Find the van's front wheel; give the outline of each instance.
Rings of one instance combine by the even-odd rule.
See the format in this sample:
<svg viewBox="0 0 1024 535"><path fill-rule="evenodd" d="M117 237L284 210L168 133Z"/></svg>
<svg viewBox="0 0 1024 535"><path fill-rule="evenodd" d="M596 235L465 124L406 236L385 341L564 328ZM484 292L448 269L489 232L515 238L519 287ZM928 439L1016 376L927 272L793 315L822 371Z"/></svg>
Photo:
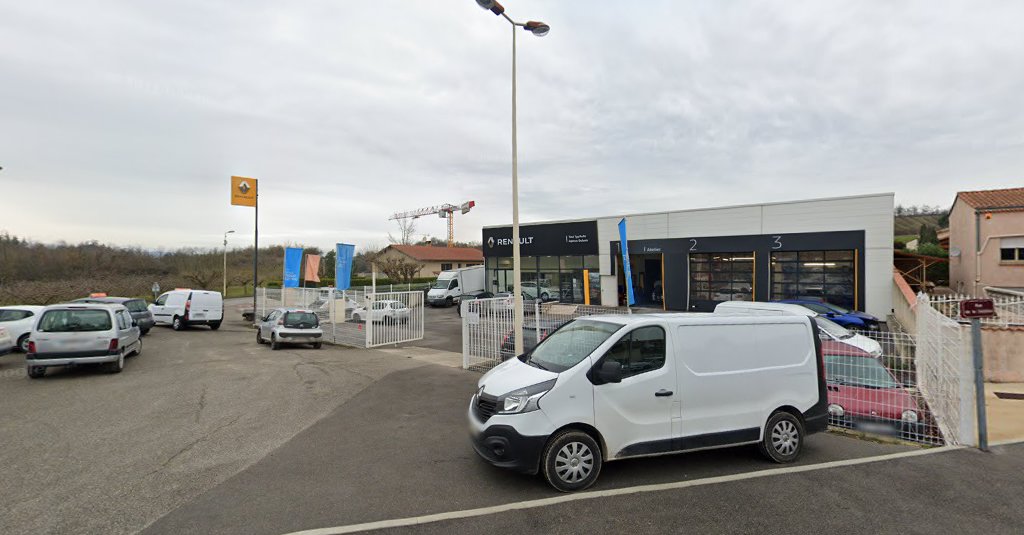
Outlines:
<svg viewBox="0 0 1024 535"><path fill-rule="evenodd" d="M554 437L545 448L542 458L542 472L548 483L558 491L569 492L586 489L596 481L602 465L602 456L600 447L590 435L579 431L569 430Z"/></svg>
<svg viewBox="0 0 1024 535"><path fill-rule="evenodd" d="M766 425L763 439L759 446L762 453L769 459L778 463L786 463L793 462L799 455L802 449L804 436L804 428L800 420L789 412L779 411L771 416Z"/></svg>

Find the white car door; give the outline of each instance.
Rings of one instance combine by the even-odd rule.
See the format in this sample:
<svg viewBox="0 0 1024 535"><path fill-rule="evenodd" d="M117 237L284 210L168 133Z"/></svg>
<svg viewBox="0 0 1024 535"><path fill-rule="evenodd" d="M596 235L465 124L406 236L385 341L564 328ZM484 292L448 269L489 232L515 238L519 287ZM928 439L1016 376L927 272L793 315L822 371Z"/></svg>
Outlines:
<svg viewBox="0 0 1024 535"><path fill-rule="evenodd" d="M670 354L665 331L661 326L643 326L623 335L596 364L599 368L604 362L618 362L622 367L622 382L594 385L594 417L597 427L604 436L610 457L641 455L673 451L672 415L674 403L679 399L676 390L676 376L673 359L665 357Z"/></svg>

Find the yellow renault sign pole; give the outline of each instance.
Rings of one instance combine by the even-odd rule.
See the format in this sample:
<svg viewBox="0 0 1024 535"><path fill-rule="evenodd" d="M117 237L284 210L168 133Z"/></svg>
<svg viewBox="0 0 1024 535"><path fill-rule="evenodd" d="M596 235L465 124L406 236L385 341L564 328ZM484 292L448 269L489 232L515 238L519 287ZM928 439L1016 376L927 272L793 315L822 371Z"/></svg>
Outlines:
<svg viewBox="0 0 1024 535"><path fill-rule="evenodd" d="M255 211L254 218L254 249L253 272L253 318L254 324L257 320L257 316L256 287L258 283L258 203L257 180L252 178L235 176L231 176L231 189L230 196L232 205L253 207Z"/></svg>

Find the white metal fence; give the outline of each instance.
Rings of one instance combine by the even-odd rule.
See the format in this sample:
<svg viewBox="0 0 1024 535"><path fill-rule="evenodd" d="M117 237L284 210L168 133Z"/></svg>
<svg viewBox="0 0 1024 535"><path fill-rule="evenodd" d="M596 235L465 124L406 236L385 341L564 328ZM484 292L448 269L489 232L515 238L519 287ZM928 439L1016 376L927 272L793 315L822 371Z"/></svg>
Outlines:
<svg viewBox="0 0 1024 535"><path fill-rule="evenodd" d="M507 297L471 300L462 302L463 368L488 369L510 358L515 356L512 299ZM573 319L580 317L607 314L628 314L626 308L540 302L525 305L523 329L524 350L529 351L556 329Z"/></svg>
<svg viewBox="0 0 1024 535"><path fill-rule="evenodd" d="M271 289L259 288L257 295L256 319L262 318L274 308L285 307L306 308L315 312L320 320L325 342L355 347L370 348L409 342L422 339L424 334L424 293L418 290L374 293L363 289L338 291L331 288L305 288Z"/></svg>
<svg viewBox="0 0 1024 535"><path fill-rule="evenodd" d="M948 444L976 444L975 389L969 340L960 324L949 317L939 308L933 307L929 297L919 293L915 308L917 328L916 338L917 346L916 359L920 390L929 402L937 422Z"/></svg>
<svg viewBox="0 0 1024 535"><path fill-rule="evenodd" d="M995 305L996 317L981 319L982 324L998 326L1024 326L1024 297L1004 294L990 291L986 297L992 299ZM960 318L960 302L966 299L972 299L971 296L956 294L952 295L930 296L930 305L947 317L956 321L967 323Z"/></svg>

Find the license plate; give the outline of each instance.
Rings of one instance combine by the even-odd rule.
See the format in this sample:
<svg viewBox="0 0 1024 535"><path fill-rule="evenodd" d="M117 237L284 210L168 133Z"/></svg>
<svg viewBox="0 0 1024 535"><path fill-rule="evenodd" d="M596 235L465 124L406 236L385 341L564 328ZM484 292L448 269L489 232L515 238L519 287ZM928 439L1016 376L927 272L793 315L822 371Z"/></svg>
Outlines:
<svg viewBox="0 0 1024 535"><path fill-rule="evenodd" d="M892 426L881 423L873 422L862 422L857 427L858 429L865 432L879 434L894 434L895 430Z"/></svg>
<svg viewBox="0 0 1024 535"><path fill-rule="evenodd" d="M201 319L205 317L205 314L203 313L195 313L194 316L194 318L199 319Z"/></svg>

